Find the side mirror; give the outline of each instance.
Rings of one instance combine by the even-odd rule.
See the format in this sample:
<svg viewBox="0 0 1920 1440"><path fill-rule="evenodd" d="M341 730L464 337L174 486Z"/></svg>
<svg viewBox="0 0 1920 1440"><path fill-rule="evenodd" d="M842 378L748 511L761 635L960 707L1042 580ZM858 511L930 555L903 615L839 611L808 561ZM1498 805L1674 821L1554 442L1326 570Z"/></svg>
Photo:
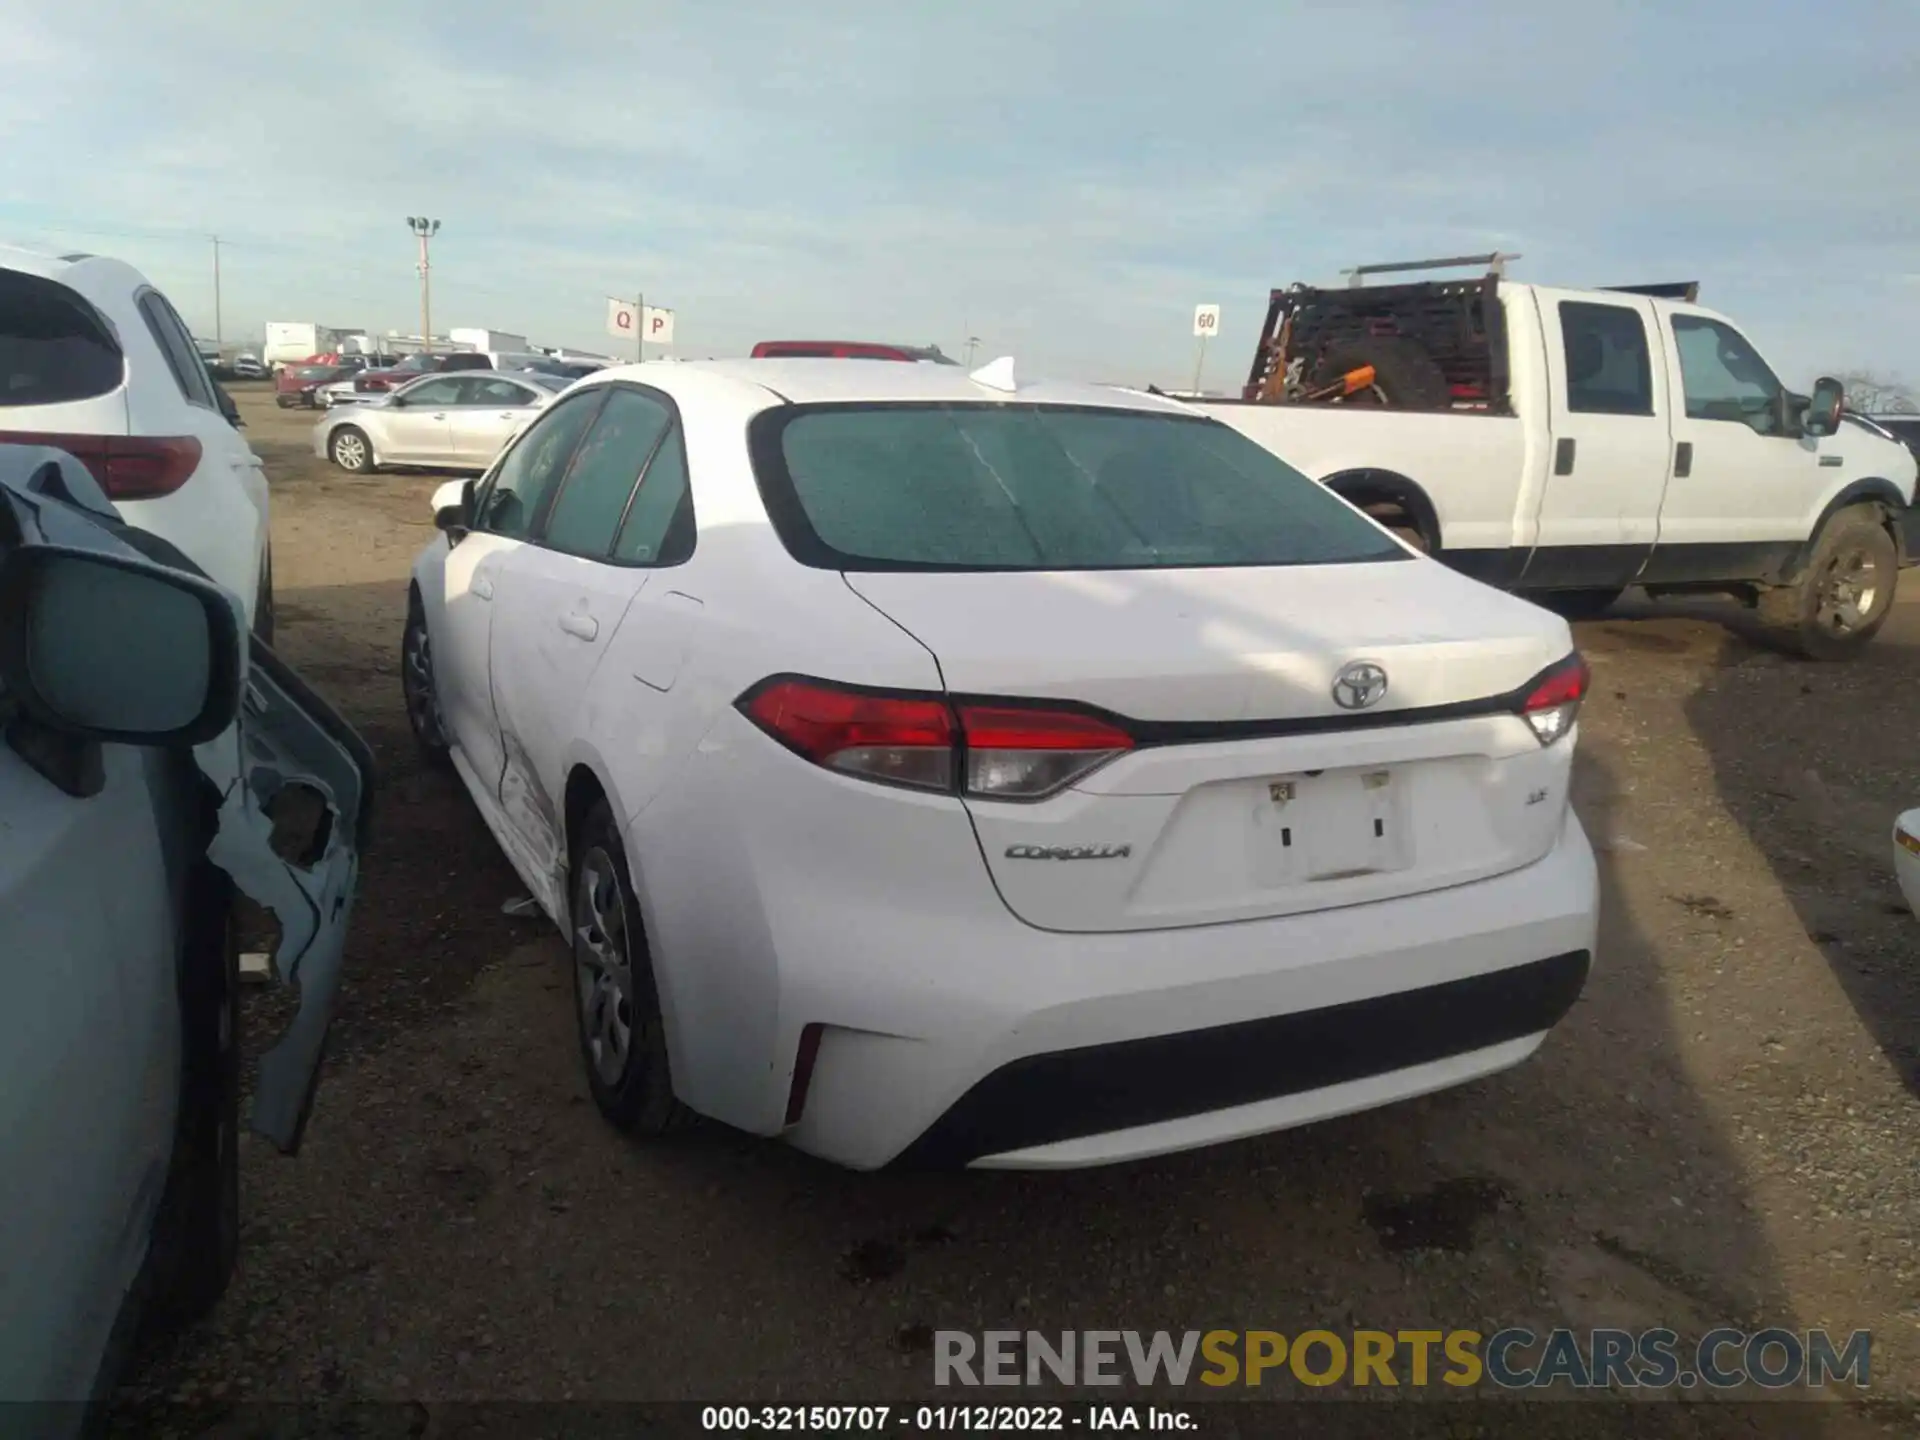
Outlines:
<svg viewBox="0 0 1920 1440"><path fill-rule="evenodd" d="M1837 433L1845 406L1845 393L1841 382L1831 377L1821 377L1816 383L1807 406L1804 428L1806 434L1816 437L1830 436Z"/></svg>
<svg viewBox="0 0 1920 1440"><path fill-rule="evenodd" d="M214 389L221 414L235 430L245 427L236 403L230 394L222 387L215 385Z"/></svg>
<svg viewBox="0 0 1920 1440"><path fill-rule="evenodd" d="M239 608L218 585L149 562L63 547L31 546L15 550L0 567L0 677L25 714L54 730L86 739L146 745L187 746L213 739L233 723L240 701L244 636Z"/></svg>
<svg viewBox="0 0 1920 1440"><path fill-rule="evenodd" d="M405 396L395 392L388 391L388 408L405 408L408 402Z"/></svg>
<svg viewBox="0 0 1920 1440"><path fill-rule="evenodd" d="M474 490L474 480L466 479L446 482L436 489L431 500L436 527L451 534L463 533L471 528L471 512Z"/></svg>

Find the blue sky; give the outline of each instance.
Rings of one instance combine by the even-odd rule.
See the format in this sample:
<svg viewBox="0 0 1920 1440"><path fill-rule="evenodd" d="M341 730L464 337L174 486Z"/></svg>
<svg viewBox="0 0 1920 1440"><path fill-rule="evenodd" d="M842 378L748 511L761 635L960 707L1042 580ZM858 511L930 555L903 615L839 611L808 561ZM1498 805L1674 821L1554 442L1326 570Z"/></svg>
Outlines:
<svg viewBox="0 0 1920 1440"><path fill-rule="evenodd" d="M419 315L408 214L442 218L435 254L435 324L486 325L598 349L606 294L640 291L676 311L681 355L738 354L762 337L826 335L962 345L969 332L1034 369L1099 379L1184 383L1192 376L1194 303L1225 307L1206 380L1221 388L1241 379L1271 285L1334 279L1352 264L1500 248L1523 253L1516 276L1568 286L1698 278L1705 301L1737 317L1790 380L1854 366L1920 375L1920 169L1911 160L1920 66L1910 4L1684 0L1659 6L1310 4L997 1L919 7L874 0L638 0L531 5L196 0L189 6L6 0L0 23L0 240L117 254L143 267L205 334L213 331L209 234L223 235L225 331L254 337L266 318L411 328Z"/></svg>

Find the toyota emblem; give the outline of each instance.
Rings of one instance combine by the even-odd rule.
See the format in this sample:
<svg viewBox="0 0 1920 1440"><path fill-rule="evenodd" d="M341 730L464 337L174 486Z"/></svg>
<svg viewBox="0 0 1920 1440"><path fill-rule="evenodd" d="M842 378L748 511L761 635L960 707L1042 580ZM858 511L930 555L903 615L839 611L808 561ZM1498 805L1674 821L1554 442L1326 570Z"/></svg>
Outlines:
<svg viewBox="0 0 1920 1440"><path fill-rule="evenodd" d="M1376 704L1388 691L1388 678L1384 668L1374 662L1361 661L1348 664L1337 673L1332 685L1332 696L1336 704L1346 710L1361 710Z"/></svg>

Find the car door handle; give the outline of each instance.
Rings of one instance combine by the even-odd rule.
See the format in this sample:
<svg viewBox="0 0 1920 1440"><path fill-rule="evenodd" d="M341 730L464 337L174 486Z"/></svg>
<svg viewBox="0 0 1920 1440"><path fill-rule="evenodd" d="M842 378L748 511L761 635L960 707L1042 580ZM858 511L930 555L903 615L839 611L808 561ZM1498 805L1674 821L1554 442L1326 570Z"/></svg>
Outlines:
<svg viewBox="0 0 1920 1440"><path fill-rule="evenodd" d="M1575 440L1571 437L1563 437L1557 441L1554 461L1553 474L1558 477L1571 474L1574 468L1576 448Z"/></svg>
<svg viewBox="0 0 1920 1440"><path fill-rule="evenodd" d="M431 418L438 420L446 420L448 417L445 412L435 413Z"/></svg>
<svg viewBox="0 0 1920 1440"><path fill-rule="evenodd" d="M491 579L484 575L475 575L472 581L470 589L472 594L483 600L490 600L494 594L494 587Z"/></svg>
<svg viewBox="0 0 1920 1440"><path fill-rule="evenodd" d="M1691 442L1678 442L1675 449L1674 468L1673 473L1676 479L1690 477L1693 454L1693 446Z"/></svg>
<svg viewBox="0 0 1920 1440"><path fill-rule="evenodd" d="M518 418L517 413L509 411L510 412L499 412L498 418L507 421L511 421Z"/></svg>
<svg viewBox="0 0 1920 1440"><path fill-rule="evenodd" d="M566 613L559 618L559 626L566 633L584 641L592 641L598 636L598 623L592 616L578 613Z"/></svg>

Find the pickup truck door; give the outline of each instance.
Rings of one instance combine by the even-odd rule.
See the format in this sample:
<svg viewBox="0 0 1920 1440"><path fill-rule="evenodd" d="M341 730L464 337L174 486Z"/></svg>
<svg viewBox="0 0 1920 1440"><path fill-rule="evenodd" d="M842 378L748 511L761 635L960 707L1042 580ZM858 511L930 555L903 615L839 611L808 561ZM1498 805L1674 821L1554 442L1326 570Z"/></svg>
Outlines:
<svg viewBox="0 0 1920 1440"><path fill-rule="evenodd" d="M1667 372L1654 328L1658 321L1651 300L1628 295L1597 301L1592 294L1539 288L1536 294L1546 361L1550 442L1547 451L1548 476L1541 492L1536 544L1518 583L1522 588L1616 588L1632 584L1655 548L1671 467Z"/></svg>
<svg viewBox="0 0 1920 1440"><path fill-rule="evenodd" d="M1817 511L1823 476L1838 474L1849 433L1818 439L1801 434L1797 415L1783 421L1780 382L1750 342L1729 322L1697 307L1665 304L1659 333L1674 396L1672 428L1678 462L1661 511L1660 552L1648 567L1647 578L1674 581L1752 578L1807 537L1810 513Z"/></svg>

